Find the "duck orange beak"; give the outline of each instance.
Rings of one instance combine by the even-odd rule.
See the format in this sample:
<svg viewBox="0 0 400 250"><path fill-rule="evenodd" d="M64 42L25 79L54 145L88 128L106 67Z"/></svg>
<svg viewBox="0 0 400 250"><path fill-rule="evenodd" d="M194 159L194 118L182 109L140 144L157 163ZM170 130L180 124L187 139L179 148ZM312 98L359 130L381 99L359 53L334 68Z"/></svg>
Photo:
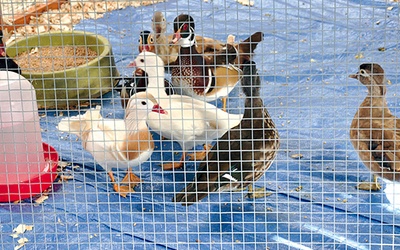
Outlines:
<svg viewBox="0 0 400 250"><path fill-rule="evenodd" d="M178 30L178 31L174 33L172 43L174 44L178 43L178 42L181 38L181 33L180 35L181 29Z"/></svg>
<svg viewBox="0 0 400 250"><path fill-rule="evenodd" d="M152 109L152 112L154 112L162 114L168 114L167 111L164 110L159 104L155 104Z"/></svg>

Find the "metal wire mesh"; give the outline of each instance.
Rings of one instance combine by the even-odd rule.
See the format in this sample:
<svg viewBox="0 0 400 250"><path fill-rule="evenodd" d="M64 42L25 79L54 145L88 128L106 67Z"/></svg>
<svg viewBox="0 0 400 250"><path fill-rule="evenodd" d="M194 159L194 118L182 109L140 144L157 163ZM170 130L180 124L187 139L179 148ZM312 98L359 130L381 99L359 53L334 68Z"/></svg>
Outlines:
<svg viewBox="0 0 400 250"><path fill-rule="evenodd" d="M373 181L373 175L367 166L372 159L363 162L359 154L379 149L371 138L366 138L369 148L358 151L353 147L349 133L353 118L368 93L368 88L348 75L358 73L358 78L378 73L359 66L364 63L378 63L385 70L386 100L392 114L397 115L399 14L397 1L259 1L198 1L192 0L154 1L30 1L1 1L2 28L7 55L20 64L23 78L6 72L0 80L0 107L3 151L0 164L1 182L0 198L5 199L0 205L0 240L2 249L106 249L197 249L396 249L400 242L399 185L396 181L378 178L381 189L376 191L358 189L357 185ZM127 67L139 54L140 32L147 29L152 33L152 16L159 10L167 20L167 35L174 35L174 19L183 12L194 18L196 36L213 38L226 45L233 34L236 45L258 31L264 32L264 38L257 46L252 57L261 81L260 96L279 133L280 148L264 137L263 153L278 152L272 164L257 181L248 180L260 197L254 199L250 188L239 186L237 191L211 192L200 201L188 207L172 199L194 180L200 169L211 176L212 154L208 154L205 159L185 160L182 167L170 170L163 169L166 163L179 163L183 153L202 152L204 143L218 144L218 152L240 149L229 157L238 157L240 164L228 165L231 170L215 179L208 178L204 183L217 189L222 181L233 183L244 176L243 165L250 163L254 168L260 150L254 146L262 130L258 128L251 133L241 127L235 138L229 134L226 145L221 138L225 131L216 134L215 123L233 128L238 115L250 111L259 112L255 106L246 106L245 81L251 81L247 74L230 92L227 101L228 120L221 109L224 105L220 97L207 103L198 100L181 98L188 106L176 108L171 100L158 89L129 102L121 96L121 86L125 84L129 95L141 88L130 82L142 61L149 81L155 81L160 71L153 75L151 71L163 69L158 61L151 66L149 55L135 61L136 68ZM19 186L26 176L43 178L35 182L44 186L28 187L28 197L21 197L7 186L14 177L13 185ZM130 175L127 183L122 181L127 172L127 159L138 159L128 153L130 147L137 147L131 153L148 151L139 164L133 164L132 171L141 181ZM11 88L24 89L25 77L35 88L37 102L18 96ZM15 145L32 146L26 135L31 129L45 145L44 149L20 149ZM16 117L32 111L27 107L33 103L39 107L34 120L41 130L25 120L18 121ZM182 149L182 140L176 136L182 128L188 130L189 134L206 133L205 139L200 136L187 140L189 145ZM160 120L150 121L146 113L162 115L163 110L176 115L167 121ZM380 152L397 152L395 135ZM387 171L396 158L381 155L379 160ZM125 131L139 129L144 129L139 140ZM18 169L11 171L10 159L17 156ZM173 71L166 66L165 75L167 80L174 80ZM30 160L26 157L38 152L46 159ZM231 63L245 72L245 62ZM20 55L25 50L28 58L25 65ZM120 187L111 183L110 170ZM39 170L32 168L37 161L44 166ZM226 161L222 154L217 157L217 164ZM43 51L50 46L58 47L58 51ZM193 114L187 107L197 107L199 112ZM386 121L383 117L374 120L380 124ZM62 128L62 121L69 123L66 130ZM378 131L397 132L378 127ZM252 115L252 127L258 120ZM198 127L202 124L209 127L202 130ZM150 126L150 137L144 130ZM127 141L143 143L127 145ZM136 75L135 83L143 81ZM185 68L180 64L170 67ZM22 136L22 142L13 142ZM18 131L18 125L26 127ZM10 119L16 123L10 126Z"/></svg>

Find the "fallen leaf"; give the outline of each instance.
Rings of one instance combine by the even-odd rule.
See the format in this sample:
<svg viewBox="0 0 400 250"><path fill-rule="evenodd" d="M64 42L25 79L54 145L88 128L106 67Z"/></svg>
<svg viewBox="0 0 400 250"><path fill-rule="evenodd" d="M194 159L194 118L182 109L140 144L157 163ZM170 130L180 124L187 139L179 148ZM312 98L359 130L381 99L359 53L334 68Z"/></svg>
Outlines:
<svg viewBox="0 0 400 250"><path fill-rule="evenodd" d="M14 237L14 239L19 237L19 234L15 233L10 234L10 235L13 239Z"/></svg>
<svg viewBox="0 0 400 250"><path fill-rule="evenodd" d="M35 203L40 204L41 204L50 197L47 197L49 196L43 195L41 196L37 199L36 198Z"/></svg>
<svg viewBox="0 0 400 250"><path fill-rule="evenodd" d="M304 188L302 186L299 186L295 188L296 193L297 192L299 192Z"/></svg>
<svg viewBox="0 0 400 250"><path fill-rule="evenodd" d="M18 245L14 247L14 250L18 250L22 248L22 246L23 248L25 244L20 244L22 245Z"/></svg>
<svg viewBox="0 0 400 250"><path fill-rule="evenodd" d="M30 55L36 54L39 50L38 47L36 47L32 49L29 54Z"/></svg>
<svg viewBox="0 0 400 250"><path fill-rule="evenodd" d="M63 168L69 166L71 163L63 161L58 161L58 166L63 167Z"/></svg>
<svg viewBox="0 0 400 250"><path fill-rule="evenodd" d="M303 155L299 153L300 154L292 154L290 157L294 159L299 159L303 158Z"/></svg>
<svg viewBox="0 0 400 250"><path fill-rule="evenodd" d="M21 238L17 241L20 245L24 245L26 242L30 241L26 238Z"/></svg>
<svg viewBox="0 0 400 250"><path fill-rule="evenodd" d="M24 233L26 230L26 225L24 224L20 224L15 228L13 229L13 233L20 234Z"/></svg>
<svg viewBox="0 0 400 250"><path fill-rule="evenodd" d="M236 0L237 2L245 6L254 6L254 1L248 0Z"/></svg>
<svg viewBox="0 0 400 250"><path fill-rule="evenodd" d="M61 175L59 176L61 180L61 181L65 181L72 180L74 177L71 175Z"/></svg>
<svg viewBox="0 0 400 250"><path fill-rule="evenodd" d="M29 241L27 238L21 238L17 241L19 245L15 246L14 249L15 250L15 249L19 249L23 247L24 245L25 247L25 243Z"/></svg>
<svg viewBox="0 0 400 250"><path fill-rule="evenodd" d="M361 52L355 55L355 59L360 59L364 58L363 52L362 54Z"/></svg>
<svg viewBox="0 0 400 250"><path fill-rule="evenodd" d="M22 234L26 231L31 231L33 229L33 225L20 224L15 228L14 228L12 232L13 232L13 233L9 235L13 238L18 238L20 234Z"/></svg>

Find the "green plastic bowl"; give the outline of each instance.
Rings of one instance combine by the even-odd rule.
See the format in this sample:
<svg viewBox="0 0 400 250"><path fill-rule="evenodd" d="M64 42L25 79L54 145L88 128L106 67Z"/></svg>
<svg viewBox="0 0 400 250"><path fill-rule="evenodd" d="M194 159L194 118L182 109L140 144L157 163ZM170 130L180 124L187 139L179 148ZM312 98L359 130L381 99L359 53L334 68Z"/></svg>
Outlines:
<svg viewBox="0 0 400 250"><path fill-rule="evenodd" d="M118 77L119 73L115 65L115 62L109 41L104 37L94 33L77 31L64 31L62 32L56 32L42 33L37 36L31 36L8 44L6 51L9 56L13 57L25 51L29 51L37 47L45 47L69 45L79 46L83 45L97 52L98 57L80 66L59 71L37 72L24 72L22 68L22 75L31 81L36 91L37 102L40 109L63 109L78 106L111 91L115 82L113 77Z"/></svg>

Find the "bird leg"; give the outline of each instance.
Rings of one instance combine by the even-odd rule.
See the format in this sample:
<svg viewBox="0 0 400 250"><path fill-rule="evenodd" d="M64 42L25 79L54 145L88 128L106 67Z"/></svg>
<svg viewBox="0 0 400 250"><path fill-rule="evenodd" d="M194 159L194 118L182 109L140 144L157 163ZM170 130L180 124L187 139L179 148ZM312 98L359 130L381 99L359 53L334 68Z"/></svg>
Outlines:
<svg viewBox="0 0 400 250"><path fill-rule="evenodd" d="M192 154L188 154L189 158L189 160L201 160L205 159L209 151L211 150L212 146L213 145L208 144L204 144L203 146L204 150L200 152L196 152Z"/></svg>
<svg viewBox="0 0 400 250"><path fill-rule="evenodd" d="M183 167L186 156L186 153L184 152L183 151L182 156L179 162L175 162L167 163L162 164L163 170L170 170L177 169Z"/></svg>
<svg viewBox="0 0 400 250"><path fill-rule="evenodd" d="M109 171L108 174L110 178L112 183L113 183L113 187L114 191L115 191L121 196L125 198L126 198L127 194L130 193L135 192L131 186L121 186L116 183L114 176L112 171Z"/></svg>
<svg viewBox="0 0 400 250"><path fill-rule="evenodd" d="M258 188L254 190L253 191L253 186L251 183L248 187L248 192L246 196L250 198L250 199L254 199L266 197L272 195L272 193L266 191L265 187Z"/></svg>
<svg viewBox="0 0 400 250"><path fill-rule="evenodd" d="M226 112L227 101L227 97L222 97L221 100L222 98L222 102L223 106L222 104L222 110Z"/></svg>
<svg viewBox="0 0 400 250"><path fill-rule="evenodd" d="M381 188L381 186L378 181L378 176L374 175L373 176L374 180L373 182L369 182L363 183L358 184L357 189L369 191L379 191Z"/></svg>

